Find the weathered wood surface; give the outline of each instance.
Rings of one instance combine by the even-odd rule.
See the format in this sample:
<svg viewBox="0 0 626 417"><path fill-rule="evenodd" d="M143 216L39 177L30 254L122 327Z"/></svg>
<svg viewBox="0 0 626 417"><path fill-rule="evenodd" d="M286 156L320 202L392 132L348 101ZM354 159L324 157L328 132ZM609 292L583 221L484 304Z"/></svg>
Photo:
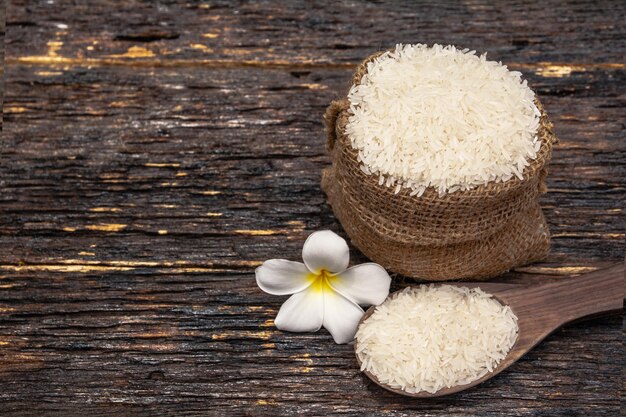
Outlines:
<svg viewBox="0 0 626 417"><path fill-rule="evenodd" d="M299 259L302 242L311 231L326 227L342 233L318 186L321 169L329 163L324 151L321 115L328 102L344 93L354 65L369 53L400 41L453 43L484 51L522 71L542 99L560 138L548 180L550 192L541 200L554 238L549 260L517 270L497 280L515 282L549 279L606 266L624 257L623 207L626 185L624 5L620 2L518 2L507 7L477 0L447 4L260 2L65 2L55 1L11 1L7 9L4 121L0 171L0 415L97 415L286 415L607 416L617 416L622 386L622 333L620 317L600 319L560 329L511 369L473 390L437 400L415 401L384 392L359 373L350 346L335 346L327 332L292 335L275 330L271 321L284 298L267 296L255 287L253 268L267 258ZM404 279L398 277L393 289L402 287ZM365 260L353 251L353 263Z"/></svg>

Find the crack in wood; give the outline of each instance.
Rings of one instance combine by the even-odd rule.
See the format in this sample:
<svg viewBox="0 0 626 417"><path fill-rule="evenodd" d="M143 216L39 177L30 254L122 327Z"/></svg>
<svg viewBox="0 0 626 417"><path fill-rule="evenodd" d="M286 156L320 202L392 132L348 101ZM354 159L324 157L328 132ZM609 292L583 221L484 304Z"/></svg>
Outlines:
<svg viewBox="0 0 626 417"><path fill-rule="evenodd" d="M137 47L131 47L137 49L130 50L123 54L111 55L101 58L69 57L60 56L56 54L56 49L47 55L37 55L14 57L6 57L5 64L10 66L23 65L56 66L60 65L81 67L100 66L160 67L201 67L221 69L246 68L277 69L294 71L299 70L328 69L353 69L359 62L328 62L308 60L299 61L275 60L192 59L142 59L154 57L153 53L145 48ZM626 64L615 62L593 63L539 62L537 63L509 63L508 67L515 70L522 69L534 71L537 75L545 77L567 77L573 72L584 72L597 70L610 71L622 70L626 69ZM310 83L305 85L312 89L325 87L315 83Z"/></svg>

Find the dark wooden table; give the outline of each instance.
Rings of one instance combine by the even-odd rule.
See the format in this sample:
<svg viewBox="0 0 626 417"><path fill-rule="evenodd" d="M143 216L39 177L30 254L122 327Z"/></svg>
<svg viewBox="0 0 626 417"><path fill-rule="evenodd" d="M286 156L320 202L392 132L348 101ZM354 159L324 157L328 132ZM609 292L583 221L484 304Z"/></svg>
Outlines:
<svg viewBox="0 0 626 417"><path fill-rule="evenodd" d="M626 11L623 1L516 1L510 3L476 0L442 3L277 2L109 1L12 1L6 11L4 125L0 173L0 415L212 415L525 416L618 416L622 388L622 318L598 319L562 328L504 374L468 392L430 401L408 399L381 390L358 372L351 345L336 346L325 329L315 334L288 334L276 330L272 320L285 297L270 297L256 288L253 269L265 259L280 257L298 260L303 241L311 231L328 228L343 234L320 189L320 171L330 162L324 151L322 113L330 100L345 94L355 64L371 53L399 42L450 43L483 51L524 74L550 113L561 142L555 151L543 207L553 234L552 251L546 262L517 269L497 280L531 282L591 271L624 259L623 206L626 188L625 66ZM396 276L394 290L410 281ZM366 260L353 249L353 263Z"/></svg>

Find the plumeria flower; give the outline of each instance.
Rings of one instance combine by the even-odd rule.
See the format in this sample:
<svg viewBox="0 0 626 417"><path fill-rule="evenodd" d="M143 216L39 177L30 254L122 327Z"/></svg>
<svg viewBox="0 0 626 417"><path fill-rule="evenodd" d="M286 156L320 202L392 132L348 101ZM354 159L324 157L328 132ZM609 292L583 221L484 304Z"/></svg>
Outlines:
<svg viewBox="0 0 626 417"><path fill-rule="evenodd" d="M377 305L383 302L388 295L391 281L390 277L383 267L374 263L368 263L348 268L349 260L349 249L345 240L331 231L317 231L310 235L304 244L302 253L303 263L279 259L268 260L256 269L256 282L263 291L273 295L282 295L293 294L281 307L275 320L276 327L281 330L297 332L315 332L323 326L331 333L335 342L339 344L347 343L353 340L358 323L364 312L360 305Z"/></svg>

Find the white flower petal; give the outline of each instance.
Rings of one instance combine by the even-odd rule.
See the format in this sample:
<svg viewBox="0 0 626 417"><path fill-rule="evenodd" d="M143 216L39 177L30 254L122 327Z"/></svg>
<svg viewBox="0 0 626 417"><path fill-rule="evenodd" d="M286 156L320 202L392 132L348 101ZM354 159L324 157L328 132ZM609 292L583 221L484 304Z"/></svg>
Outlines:
<svg viewBox="0 0 626 417"><path fill-rule="evenodd" d="M360 265L354 266L336 275L335 279L330 280L330 284L334 289L345 297L357 304L368 305L377 305L383 302L388 296L391 282L391 278L383 267L374 263L367 263Z"/></svg>
<svg viewBox="0 0 626 417"><path fill-rule="evenodd" d="M324 302L324 297L322 292L310 288L293 295L282 305L277 316L274 321L277 328L281 330L296 332L313 332L319 330L323 322Z"/></svg>
<svg viewBox="0 0 626 417"><path fill-rule="evenodd" d="M279 295L293 294L302 291L310 286L312 281L309 277L310 273L305 265L299 262L295 262L282 259L272 259L265 262L255 270L257 285L264 291L270 294Z"/></svg>
<svg viewBox="0 0 626 417"><path fill-rule="evenodd" d="M332 291L324 291L324 305L323 326L332 334L335 343L340 344L348 343L353 340L357 329L358 323L364 313L360 307L336 292Z"/></svg>
<svg viewBox="0 0 626 417"><path fill-rule="evenodd" d="M309 236L304 244L302 254L304 263L310 271L317 274L323 269L333 273L342 272L347 268L349 261L349 249L345 240L333 232L328 230L314 232Z"/></svg>

